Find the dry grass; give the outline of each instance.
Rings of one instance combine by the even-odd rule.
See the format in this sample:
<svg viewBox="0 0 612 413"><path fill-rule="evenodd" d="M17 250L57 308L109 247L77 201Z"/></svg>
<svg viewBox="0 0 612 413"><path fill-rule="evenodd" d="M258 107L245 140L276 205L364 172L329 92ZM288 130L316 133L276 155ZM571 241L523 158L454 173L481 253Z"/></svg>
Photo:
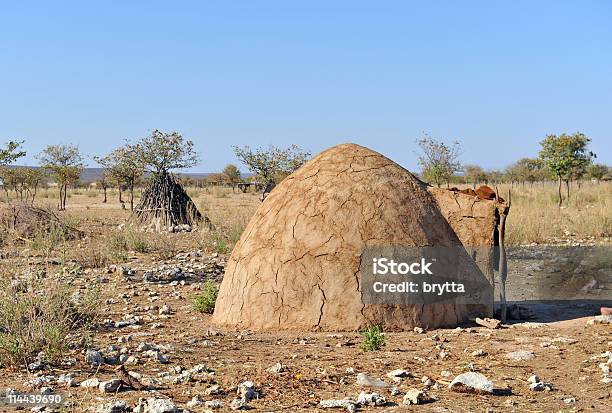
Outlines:
<svg viewBox="0 0 612 413"><path fill-rule="evenodd" d="M515 185L512 189L512 206L508 220L507 243L511 245L521 245L533 243L545 243L561 238L573 238L578 239L612 237L612 183L583 183L579 188L575 184L571 189L569 202L560 208L557 207L557 187L553 184L539 184L520 186ZM507 194L510 185L504 185L499 187L501 194Z"/></svg>
<svg viewBox="0 0 612 413"><path fill-rule="evenodd" d="M49 363L56 363L71 344L73 346L81 342L96 316L99 303L99 293L96 287L77 297L72 295L67 285L57 280L51 280L29 282L6 279L1 279L2 286L0 293L0 364L4 366L11 365L25 365L37 358Z"/></svg>
<svg viewBox="0 0 612 413"><path fill-rule="evenodd" d="M533 185L516 185L512 186L513 204L508 221L507 243L512 244L545 243L561 238L600 238L612 236L612 183L595 184L588 182L580 185L573 184L570 201L560 209L556 206L557 189L554 183L537 183ZM143 233L136 231L117 231L115 227L129 216L130 211L121 209L116 190L108 190L108 203L102 203L103 196L101 191L91 190L81 190L81 195L74 195L68 202L68 211L61 214L73 225L80 226L94 225L100 229L93 237L90 256L83 252L77 259L85 266L104 266L107 261L106 253L116 260L131 251L154 254L163 260L175 254L184 240L180 235ZM209 189L189 188L188 192L203 213L210 218L215 227L214 231L201 231L191 238L193 247L220 253L229 253L237 241L253 213L260 204L257 193L233 192L231 188L214 187ZM35 249L47 256L59 248L57 240L35 240ZM39 205L53 207L57 194L53 188L40 191L41 196L38 200ZM501 193L505 195L511 186L506 184L499 187Z"/></svg>

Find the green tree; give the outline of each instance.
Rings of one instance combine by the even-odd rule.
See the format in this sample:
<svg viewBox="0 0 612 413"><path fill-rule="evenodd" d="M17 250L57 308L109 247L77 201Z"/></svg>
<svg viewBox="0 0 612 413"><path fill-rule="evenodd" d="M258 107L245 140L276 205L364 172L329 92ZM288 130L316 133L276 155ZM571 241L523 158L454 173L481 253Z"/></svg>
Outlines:
<svg viewBox="0 0 612 413"><path fill-rule="evenodd" d="M416 141L422 152L418 159L418 162L421 168L423 178L428 181L433 181L439 188L443 181L448 184L452 176L457 172L461 170L461 165L458 159L461 150L461 146L459 142L455 141L449 144L437 140L426 135L422 138Z"/></svg>
<svg viewBox="0 0 612 413"><path fill-rule="evenodd" d="M198 163L199 158L194 148L194 143L190 140L185 140L178 132L165 133L156 129L149 136L142 139L133 147L135 152L136 160L145 170L154 174L159 174L166 173L173 169L179 169L193 167Z"/></svg>
<svg viewBox="0 0 612 413"><path fill-rule="evenodd" d="M545 139L540 142L541 150L539 154L540 158L546 166L558 180L558 205L561 206L563 201L561 188L564 181L567 192L567 199L569 200L570 194L569 181L582 175L595 156L593 152L589 151L588 146L591 141L587 136L579 132L577 132L571 135L563 134L558 136L553 134L548 135Z"/></svg>
<svg viewBox="0 0 612 413"><path fill-rule="evenodd" d="M532 183L543 180L546 178L546 173L544 169L544 165L541 159L526 158L522 158L506 169L506 177L511 182L520 182L524 184L527 182Z"/></svg>
<svg viewBox="0 0 612 413"><path fill-rule="evenodd" d="M233 192L236 187L241 181L241 172L234 164L229 164L223 169L222 173L224 182L231 185Z"/></svg>
<svg viewBox="0 0 612 413"><path fill-rule="evenodd" d="M7 203L10 203L9 190L11 188L14 177L13 171L8 166L14 163L18 159L26 155L25 151L21 150L22 141L10 141L5 144L3 148L0 148L0 178L2 181L2 185L7 197Z"/></svg>
<svg viewBox="0 0 612 413"><path fill-rule="evenodd" d="M21 146L23 143L23 141L10 141L5 144L4 148L0 148L0 167L2 167L10 165L20 158L26 155L25 151L21 150Z"/></svg>
<svg viewBox="0 0 612 413"><path fill-rule="evenodd" d="M144 173L144 165L139 155L137 147L134 145L127 144L114 150L109 154L103 157L95 157L96 162L103 166L105 172L114 181L118 184L120 193L122 187L127 188L130 196L130 210L134 210L134 190ZM106 198L106 190L105 192L105 200ZM120 202L122 201L120 195Z"/></svg>
<svg viewBox="0 0 612 413"><path fill-rule="evenodd" d="M14 191L18 199L22 202L31 203L33 206L38 188L45 176L44 171L39 168L25 167L17 167L10 169L10 176L7 177L7 181Z"/></svg>
<svg viewBox="0 0 612 413"><path fill-rule="evenodd" d="M474 188L477 184L481 182L487 183L488 179L488 175L483 168L477 165L465 165L463 169L464 169L464 176L467 183L472 183Z"/></svg>
<svg viewBox="0 0 612 413"><path fill-rule="evenodd" d="M147 183L138 205L134 210L133 218L142 224L153 225L161 231L162 227L169 228L180 224L193 225L197 222L203 221L203 217L187 193L170 171L174 169L190 168L198 163L198 156L194 148L193 142L184 138L178 132L165 133L155 129L150 135L141 139L134 145L135 159L150 174L147 178Z"/></svg>
<svg viewBox="0 0 612 413"><path fill-rule="evenodd" d="M311 153L303 149L297 145L292 145L286 148L279 148L272 145L266 149L260 148L253 150L248 146L239 147L235 146L233 147L236 157L257 177L258 181L264 184L277 184L290 174L303 165L310 157Z"/></svg>
<svg viewBox="0 0 612 413"><path fill-rule="evenodd" d="M75 184L79 180L81 171L83 170L83 158L77 146L68 144L62 145L49 145L38 156L42 167L47 170L58 186L59 194L59 199L58 210L66 210L66 205L67 192L69 185Z"/></svg>
<svg viewBox="0 0 612 413"><path fill-rule="evenodd" d="M609 168L606 165L602 164L591 164L587 167L586 171L587 175L589 178L597 180L598 183L603 179L606 177L609 172Z"/></svg>

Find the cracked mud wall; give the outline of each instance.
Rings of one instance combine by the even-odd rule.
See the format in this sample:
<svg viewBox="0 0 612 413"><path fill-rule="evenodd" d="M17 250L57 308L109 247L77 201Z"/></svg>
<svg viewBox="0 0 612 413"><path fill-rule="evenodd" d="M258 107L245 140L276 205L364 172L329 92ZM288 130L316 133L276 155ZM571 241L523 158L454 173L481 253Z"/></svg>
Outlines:
<svg viewBox="0 0 612 413"><path fill-rule="evenodd" d="M433 196L424 184L406 170L380 154L358 145L344 143L324 151L278 185L258 209L244 231L229 260L216 305L213 321L218 325L230 328L260 330L319 330L334 331L362 329L372 324L381 324L386 330L404 330L419 326L427 327L452 326L467 319L473 311L465 305L448 304L400 306L362 304L359 281L360 256L364 247L379 245L418 246L451 246L460 244L460 239L445 219Z"/></svg>

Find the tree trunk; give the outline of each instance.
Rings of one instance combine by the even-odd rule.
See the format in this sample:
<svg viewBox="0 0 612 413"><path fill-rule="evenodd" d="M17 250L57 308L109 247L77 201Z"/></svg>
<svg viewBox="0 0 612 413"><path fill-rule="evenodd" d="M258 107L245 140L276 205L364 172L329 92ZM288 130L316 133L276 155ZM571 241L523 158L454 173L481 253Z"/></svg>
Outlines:
<svg viewBox="0 0 612 413"><path fill-rule="evenodd" d="M38 185L39 184L35 185L33 189L32 196L31 205L34 206L35 198L37 194L37 189Z"/></svg>
<svg viewBox="0 0 612 413"><path fill-rule="evenodd" d="M132 212L134 209L134 187L132 184L129 189L130 195L130 208Z"/></svg>
<svg viewBox="0 0 612 413"><path fill-rule="evenodd" d="M562 204L562 194L561 192L562 180L560 176L558 178L558 206L560 207Z"/></svg>
<svg viewBox="0 0 612 413"><path fill-rule="evenodd" d="M103 191L104 195L103 203L107 203L107 187L103 187Z"/></svg>
<svg viewBox="0 0 612 413"><path fill-rule="evenodd" d="M66 206L67 192L67 184L65 184L64 187L63 199L62 206L62 210L66 210Z"/></svg>
<svg viewBox="0 0 612 413"><path fill-rule="evenodd" d="M123 203L122 196L122 191L121 186L120 184L118 188L119 192L119 202L122 203Z"/></svg>
<svg viewBox="0 0 612 413"><path fill-rule="evenodd" d="M568 202L570 198L570 189L569 180L565 180L566 189L567 197Z"/></svg>

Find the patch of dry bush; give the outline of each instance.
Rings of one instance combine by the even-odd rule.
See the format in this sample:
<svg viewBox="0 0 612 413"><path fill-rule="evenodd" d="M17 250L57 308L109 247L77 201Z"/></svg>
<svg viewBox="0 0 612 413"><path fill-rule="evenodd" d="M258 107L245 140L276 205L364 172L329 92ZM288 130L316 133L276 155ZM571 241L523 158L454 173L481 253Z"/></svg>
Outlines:
<svg viewBox="0 0 612 413"><path fill-rule="evenodd" d="M243 207L216 209L203 208L205 215L209 217L214 226L214 230L204 230L200 231L198 242L201 249L222 254L229 253L238 241L256 208L250 205Z"/></svg>
<svg viewBox="0 0 612 413"><path fill-rule="evenodd" d="M96 286L78 296L71 294L67 286L58 281L43 280L35 283L13 280L3 279L0 292L0 365L7 366L26 365L39 357L39 353L43 352L44 362L57 363L68 347L79 346L96 319L99 305L99 291Z"/></svg>
<svg viewBox="0 0 612 413"><path fill-rule="evenodd" d="M146 254L151 253L160 259L168 259L176 255L178 251L178 247L175 234L143 232L133 228L128 227L120 230L114 230L108 238L107 242L111 252L120 257L125 257L126 253L135 252Z"/></svg>

